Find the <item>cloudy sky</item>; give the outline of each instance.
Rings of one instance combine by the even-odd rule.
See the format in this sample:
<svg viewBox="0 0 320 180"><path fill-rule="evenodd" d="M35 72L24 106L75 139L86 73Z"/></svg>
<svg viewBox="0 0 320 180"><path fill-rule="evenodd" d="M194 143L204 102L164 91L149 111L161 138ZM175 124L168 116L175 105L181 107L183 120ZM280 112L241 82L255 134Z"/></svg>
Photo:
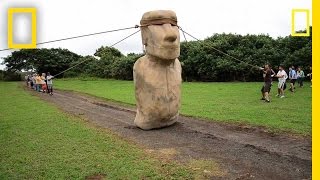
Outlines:
<svg viewBox="0 0 320 180"><path fill-rule="evenodd" d="M0 49L7 49L7 9L11 7L37 7L37 42L41 42L80 35L133 26L138 24L143 13L147 11L161 9L168 9L173 10L177 13L178 19L178 24L185 30L196 37L202 39L212 35L214 33L235 33L244 35L247 34L268 34L273 37L286 36L291 33L291 9L310 9L310 25L312 25L312 0L203 0L190 0L186 1L180 0L92 0L40 0L0 0ZM82 55L92 55L96 49L104 45L110 45L131 33L133 33L136 29L88 37L38 46L42 48L62 47ZM27 27L31 25L27 20L28 18L23 19L23 16L15 16L14 29L15 41L28 39L27 35L30 31ZM142 52L141 38L140 34L138 34L116 46L120 50L124 53L135 52ZM305 25L305 16L299 13L296 17L296 29L304 29ZM0 57L6 57L11 51L0 52ZM0 70L4 67L0 65Z"/></svg>

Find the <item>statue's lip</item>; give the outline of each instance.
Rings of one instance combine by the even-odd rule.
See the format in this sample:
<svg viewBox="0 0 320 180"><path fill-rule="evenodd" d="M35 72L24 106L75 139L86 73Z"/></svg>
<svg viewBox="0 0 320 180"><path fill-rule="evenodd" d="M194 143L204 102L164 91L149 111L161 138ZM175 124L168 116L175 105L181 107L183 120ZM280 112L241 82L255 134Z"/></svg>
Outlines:
<svg viewBox="0 0 320 180"><path fill-rule="evenodd" d="M179 47L179 45L162 45L160 46L152 46L154 47L162 49L178 49Z"/></svg>

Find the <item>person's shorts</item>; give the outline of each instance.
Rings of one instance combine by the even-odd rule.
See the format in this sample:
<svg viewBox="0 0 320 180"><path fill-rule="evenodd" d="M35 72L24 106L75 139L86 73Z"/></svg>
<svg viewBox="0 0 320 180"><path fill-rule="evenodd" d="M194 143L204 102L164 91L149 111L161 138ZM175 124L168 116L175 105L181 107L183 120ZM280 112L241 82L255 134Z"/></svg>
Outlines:
<svg viewBox="0 0 320 180"><path fill-rule="evenodd" d="M291 79L290 82L291 83L294 85L296 81L296 79Z"/></svg>
<svg viewBox="0 0 320 180"><path fill-rule="evenodd" d="M278 84L278 88L280 89L284 89L285 85L285 81L279 81Z"/></svg>
<svg viewBox="0 0 320 180"><path fill-rule="evenodd" d="M265 82L261 90L261 92L265 92L263 93L267 92L270 92L271 88L271 82Z"/></svg>
<svg viewBox="0 0 320 180"><path fill-rule="evenodd" d="M53 85L51 84L46 85L48 86L48 89L52 89Z"/></svg>

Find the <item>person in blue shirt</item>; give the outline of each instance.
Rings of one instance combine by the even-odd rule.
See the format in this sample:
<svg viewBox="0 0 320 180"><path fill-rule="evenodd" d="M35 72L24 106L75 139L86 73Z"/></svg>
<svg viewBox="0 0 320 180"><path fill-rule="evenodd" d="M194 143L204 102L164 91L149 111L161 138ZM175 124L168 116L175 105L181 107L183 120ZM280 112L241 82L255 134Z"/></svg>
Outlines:
<svg viewBox="0 0 320 180"><path fill-rule="evenodd" d="M289 73L290 85L290 89L288 89L292 92L296 91L295 90L295 83L297 79L297 74L295 70L295 67L293 66L292 65L289 69Z"/></svg>

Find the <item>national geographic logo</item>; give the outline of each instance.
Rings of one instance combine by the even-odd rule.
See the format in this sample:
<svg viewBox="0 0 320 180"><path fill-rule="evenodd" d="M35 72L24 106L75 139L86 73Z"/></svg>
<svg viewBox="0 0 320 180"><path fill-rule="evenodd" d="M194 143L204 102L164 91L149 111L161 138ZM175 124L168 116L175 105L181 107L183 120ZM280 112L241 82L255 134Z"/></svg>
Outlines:
<svg viewBox="0 0 320 180"><path fill-rule="evenodd" d="M9 8L8 11L8 48L13 49L31 49L36 48L36 44L37 30L36 26L37 24L36 19L37 21L36 14L36 8ZM31 14L31 42L25 43L15 43L14 36L14 27L14 15L16 15L19 14L26 15Z"/></svg>
<svg viewBox="0 0 320 180"><path fill-rule="evenodd" d="M309 21L309 9L292 9L292 15L291 13L292 17L291 30L291 35L294 36L310 36ZM306 32L298 33L296 32L295 27L295 21L296 13L305 13L306 17Z"/></svg>

